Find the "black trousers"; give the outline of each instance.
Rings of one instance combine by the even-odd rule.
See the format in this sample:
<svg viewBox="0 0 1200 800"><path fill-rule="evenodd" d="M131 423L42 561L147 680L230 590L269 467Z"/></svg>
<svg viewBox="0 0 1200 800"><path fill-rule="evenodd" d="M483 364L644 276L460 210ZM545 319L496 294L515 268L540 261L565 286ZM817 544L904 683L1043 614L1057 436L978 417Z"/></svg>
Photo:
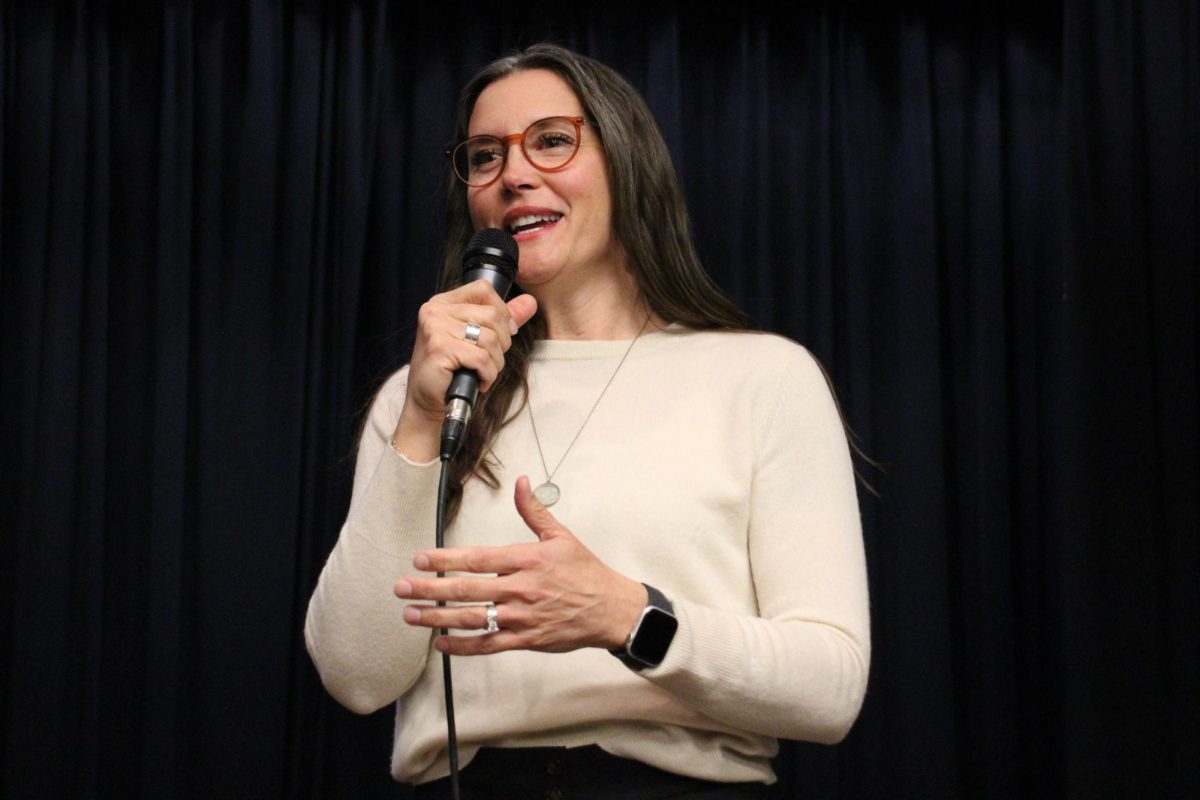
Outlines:
<svg viewBox="0 0 1200 800"><path fill-rule="evenodd" d="M681 800L760 800L777 796L772 787L759 783L718 783L680 776L631 760L613 756L593 745L579 748L482 748L473 760L460 771L461 800L663 800L670 798ZM448 800L452 798L449 777L414 787L414 800Z"/></svg>

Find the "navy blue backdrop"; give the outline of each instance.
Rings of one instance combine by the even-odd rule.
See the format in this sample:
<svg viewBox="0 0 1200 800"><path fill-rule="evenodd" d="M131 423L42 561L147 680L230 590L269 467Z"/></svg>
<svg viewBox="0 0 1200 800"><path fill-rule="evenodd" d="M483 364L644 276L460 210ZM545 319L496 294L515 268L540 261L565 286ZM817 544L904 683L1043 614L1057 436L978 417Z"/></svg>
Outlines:
<svg viewBox="0 0 1200 800"><path fill-rule="evenodd" d="M354 433L365 401L404 357L416 308L433 291L442 225L443 160L457 87L479 66L511 47L551 38L612 64L645 92L678 163L705 264L761 325L804 342L829 366L851 424L883 471L860 465L882 496L861 493L872 590L874 655L868 700L854 732L836 749L788 743L777 762L787 797L1183 797L1200 784L1200 548L1197 543L1197 268L1200 264L1200 5L1193 1L1075 0L1029 4L812 3L785 13L737 9L701 14L689 7L559 10L447 5L427 12L381 2L246 3L4 3L0 19L0 529L6 555L0 561L0 794L11 797L407 797L388 777L390 713L356 718L325 697L302 644L303 609L347 507Z"/></svg>

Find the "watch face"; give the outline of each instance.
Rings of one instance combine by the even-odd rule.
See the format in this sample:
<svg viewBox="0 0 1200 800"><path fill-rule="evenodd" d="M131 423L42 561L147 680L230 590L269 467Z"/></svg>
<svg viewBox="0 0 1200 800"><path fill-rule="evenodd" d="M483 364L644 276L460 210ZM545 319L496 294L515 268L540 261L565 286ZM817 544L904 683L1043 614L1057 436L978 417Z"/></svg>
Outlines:
<svg viewBox="0 0 1200 800"><path fill-rule="evenodd" d="M647 609L642 619L635 636L629 647L630 655L642 662L653 665L658 665L664 660L678 626L678 621L673 615L661 609L652 606Z"/></svg>

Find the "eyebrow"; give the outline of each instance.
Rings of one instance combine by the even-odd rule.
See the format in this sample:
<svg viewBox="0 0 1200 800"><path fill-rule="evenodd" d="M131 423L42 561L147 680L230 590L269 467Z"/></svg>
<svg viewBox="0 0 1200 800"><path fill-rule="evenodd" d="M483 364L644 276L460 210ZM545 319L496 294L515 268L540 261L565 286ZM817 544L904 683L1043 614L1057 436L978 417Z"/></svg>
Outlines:
<svg viewBox="0 0 1200 800"><path fill-rule="evenodd" d="M569 118L582 117L586 120L590 118L581 110L576 113L554 113L544 114L534 117L519 130L511 133L522 133L535 123L539 121L556 117L565 117ZM472 133L469 125L468 125L466 138L473 138L477 136L490 136L499 139L511 134L483 131L476 133Z"/></svg>

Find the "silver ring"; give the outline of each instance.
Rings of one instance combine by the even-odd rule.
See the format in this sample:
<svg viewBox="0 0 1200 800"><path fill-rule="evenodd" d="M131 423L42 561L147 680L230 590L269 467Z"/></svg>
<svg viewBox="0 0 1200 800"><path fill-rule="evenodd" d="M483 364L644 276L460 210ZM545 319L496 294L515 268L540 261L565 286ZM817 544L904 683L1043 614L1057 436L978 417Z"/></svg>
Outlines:
<svg viewBox="0 0 1200 800"><path fill-rule="evenodd" d="M494 604L488 606L486 612L486 622L485 633L494 633L500 630L498 619L498 609Z"/></svg>
<svg viewBox="0 0 1200 800"><path fill-rule="evenodd" d="M474 344L478 345L481 333L481 327L474 323L467 323L464 338Z"/></svg>

